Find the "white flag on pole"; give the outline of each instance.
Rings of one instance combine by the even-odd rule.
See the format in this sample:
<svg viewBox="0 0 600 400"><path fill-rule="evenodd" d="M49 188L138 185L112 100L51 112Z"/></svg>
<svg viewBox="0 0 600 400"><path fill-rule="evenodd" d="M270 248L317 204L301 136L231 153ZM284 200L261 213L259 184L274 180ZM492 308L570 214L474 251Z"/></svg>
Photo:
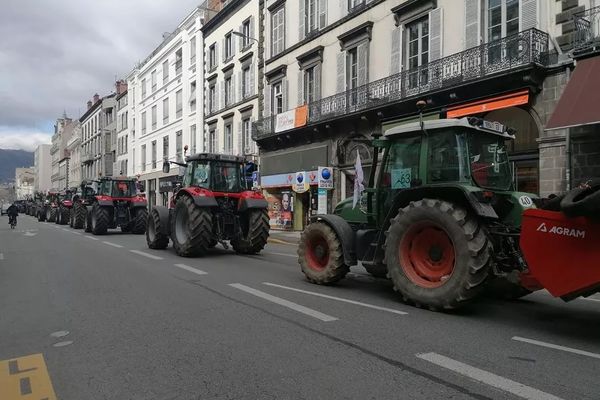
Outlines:
<svg viewBox="0 0 600 400"><path fill-rule="evenodd" d="M361 162L360 156L358 150L355 164L354 169L355 167L354 193L353 198L353 210L360 201L360 197L364 189L364 175Z"/></svg>

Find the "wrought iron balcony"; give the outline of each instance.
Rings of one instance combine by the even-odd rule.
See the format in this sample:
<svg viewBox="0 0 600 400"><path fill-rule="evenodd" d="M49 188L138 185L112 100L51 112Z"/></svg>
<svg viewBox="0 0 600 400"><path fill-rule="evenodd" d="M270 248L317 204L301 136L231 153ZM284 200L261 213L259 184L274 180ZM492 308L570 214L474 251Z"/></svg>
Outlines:
<svg viewBox="0 0 600 400"><path fill-rule="evenodd" d="M378 108L412 98L421 97L428 93L450 88L492 76L535 65L544 66L548 64L548 35L536 29L530 29L495 41L489 42L456 54L436 60L424 65L367 84L308 104L308 125L340 118L355 113ZM253 140L260 140L275 135L275 115L258 120L253 129Z"/></svg>
<svg viewBox="0 0 600 400"><path fill-rule="evenodd" d="M574 14L575 34L573 37L573 48L577 50L584 48L595 47L600 47L600 6L598 6L584 11L580 13Z"/></svg>

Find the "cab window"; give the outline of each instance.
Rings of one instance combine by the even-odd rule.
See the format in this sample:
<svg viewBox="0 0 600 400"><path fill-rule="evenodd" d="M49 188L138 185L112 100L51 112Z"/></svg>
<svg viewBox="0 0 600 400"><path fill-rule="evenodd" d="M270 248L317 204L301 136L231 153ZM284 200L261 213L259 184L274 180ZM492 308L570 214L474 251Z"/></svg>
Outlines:
<svg viewBox="0 0 600 400"><path fill-rule="evenodd" d="M434 183L457 182L469 180L468 156L465 133L453 131L443 131L432 134L428 137L428 166L427 179L428 183Z"/></svg>
<svg viewBox="0 0 600 400"><path fill-rule="evenodd" d="M400 141L393 142L389 149L382 178L379 186L394 190L405 189L419 185L419 164L421 144L421 137L420 137L404 138Z"/></svg>

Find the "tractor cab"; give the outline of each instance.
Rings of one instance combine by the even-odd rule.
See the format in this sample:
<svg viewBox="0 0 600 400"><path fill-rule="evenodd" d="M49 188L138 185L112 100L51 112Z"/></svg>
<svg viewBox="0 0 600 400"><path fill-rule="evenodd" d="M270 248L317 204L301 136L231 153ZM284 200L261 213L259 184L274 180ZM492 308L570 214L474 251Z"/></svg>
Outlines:
<svg viewBox="0 0 600 400"><path fill-rule="evenodd" d="M131 198L137 196L137 191L136 180L132 179L124 178L120 178L106 177L100 179L99 184L97 195L107 197L123 199L124 198Z"/></svg>

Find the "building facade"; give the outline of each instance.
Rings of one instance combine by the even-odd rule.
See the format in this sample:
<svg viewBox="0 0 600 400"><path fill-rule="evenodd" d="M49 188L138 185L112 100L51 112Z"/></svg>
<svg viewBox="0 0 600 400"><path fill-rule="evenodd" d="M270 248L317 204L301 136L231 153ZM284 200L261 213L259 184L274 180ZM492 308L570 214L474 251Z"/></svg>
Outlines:
<svg viewBox="0 0 600 400"><path fill-rule="evenodd" d="M68 171L69 183L68 187L75 187L80 185L82 179L81 176L82 165L81 164L81 126L77 124L70 139L68 141L66 145L66 149L69 155Z"/></svg>
<svg viewBox="0 0 600 400"><path fill-rule="evenodd" d="M184 19L174 32L163 35L163 41L128 77L131 131L128 137L129 171L144 182L150 207L156 204L167 204L173 181L177 178L180 168L174 167L169 174L162 173L162 165L164 160L183 162L187 150L187 154L199 151L199 140L203 123L202 105L203 101L202 81L203 73L203 42L200 28L204 20L205 9L198 7Z"/></svg>
<svg viewBox="0 0 600 400"><path fill-rule="evenodd" d="M310 215L316 213L322 199L321 209L331 212L333 204L353 194L354 163L359 153L367 177L373 156L372 148L364 141L396 124L414 120L418 114L416 101L425 100L424 118L477 116L517 128L517 139L508 146L518 190L545 195L566 189L564 165L551 164L546 160L564 152L558 139L559 133L547 134L545 126L557 103L573 63L565 52L574 24L567 24L573 13L590 5L585 1L500 0L353 0L336 2L304 0L285 1L267 0L265 16L259 32L264 36L266 52L264 117L254 125L254 136L261 150L261 182L273 210L272 227L302 229ZM334 189L317 195L317 170L319 166L333 168ZM293 193L292 184L296 172L306 172L311 188L304 193ZM293 204L292 221L284 221L280 214L284 202Z"/></svg>
<svg viewBox="0 0 600 400"><path fill-rule="evenodd" d="M216 12L210 20L206 21L202 29L204 36L204 67L205 73L203 83L205 124L203 129L201 150L205 152L241 155L256 160L257 148L251 136L252 125L260 115L258 94L261 88L261 78L263 58L263 46L257 31L258 22L262 13L263 2L248 0L233 0L226 2L212 2Z"/></svg>
<svg viewBox="0 0 600 400"><path fill-rule="evenodd" d="M34 167L27 168L15 168L15 196L16 200L24 200L33 198L34 191L35 171Z"/></svg>
<svg viewBox="0 0 600 400"><path fill-rule="evenodd" d="M48 190L52 187L51 177L52 171L52 159L50 154L51 144L41 144L36 149L34 153L34 192L44 192Z"/></svg>
<svg viewBox="0 0 600 400"><path fill-rule="evenodd" d="M129 160L128 149L130 129L129 128L129 111L130 113L128 90L126 89L127 83L123 81L117 82L117 86L121 85L123 87L117 90L116 103L117 101L117 120L116 124L117 140L115 164L113 168L116 174L121 176L128 175L129 169Z"/></svg>
<svg viewBox="0 0 600 400"><path fill-rule="evenodd" d="M58 119L54 127L54 133L52 137L52 143L50 153L52 159L51 180L51 187L58 189L64 189L68 183L68 175L69 155L66 146L77 126L77 122L67 117L65 112L62 117Z"/></svg>

